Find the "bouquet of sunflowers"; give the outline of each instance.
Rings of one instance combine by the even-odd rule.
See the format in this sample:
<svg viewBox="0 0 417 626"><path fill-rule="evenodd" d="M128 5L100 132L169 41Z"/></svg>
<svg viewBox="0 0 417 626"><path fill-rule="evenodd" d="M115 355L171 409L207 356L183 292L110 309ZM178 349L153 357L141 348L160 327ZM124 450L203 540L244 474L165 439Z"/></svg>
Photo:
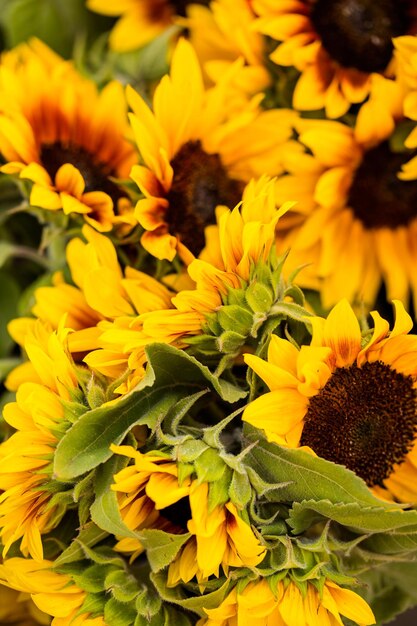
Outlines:
<svg viewBox="0 0 417 626"><path fill-rule="evenodd" d="M417 312L417 7L415 0L182 0L1 0L2 52L0 60L0 408L0 624L22 626L323 626L384 624L417 603L417 337L412 331Z"/></svg>

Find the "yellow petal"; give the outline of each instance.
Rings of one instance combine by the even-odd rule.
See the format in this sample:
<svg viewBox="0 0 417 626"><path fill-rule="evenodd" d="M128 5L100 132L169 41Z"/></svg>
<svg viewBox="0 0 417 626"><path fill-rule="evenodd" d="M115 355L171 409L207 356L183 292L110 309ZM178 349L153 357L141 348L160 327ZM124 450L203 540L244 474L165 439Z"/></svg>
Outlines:
<svg viewBox="0 0 417 626"><path fill-rule="evenodd" d="M302 421L306 414L308 400L297 391L285 389L280 391L276 390L259 397L247 406L243 414L242 419L257 427L284 437L290 431L300 422Z"/></svg>
<svg viewBox="0 0 417 626"><path fill-rule="evenodd" d="M359 323L350 305L346 299L342 299L332 310L329 314L324 326L324 341L327 346L331 348L334 354L336 366L341 367L353 364L359 353L361 348L361 333Z"/></svg>

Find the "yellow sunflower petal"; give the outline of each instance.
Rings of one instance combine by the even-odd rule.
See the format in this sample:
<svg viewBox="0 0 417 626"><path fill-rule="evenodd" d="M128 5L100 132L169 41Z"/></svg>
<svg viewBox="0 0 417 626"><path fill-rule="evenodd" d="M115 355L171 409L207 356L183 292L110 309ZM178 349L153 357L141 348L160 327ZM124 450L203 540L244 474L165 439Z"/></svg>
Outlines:
<svg viewBox="0 0 417 626"><path fill-rule="evenodd" d="M306 416L308 400L295 390L283 389L285 390L276 390L259 397L247 406L242 416L242 419L261 429L284 436L296 426Z"/></svg>
<svg viewBox="0 0 417 626"><path fill-rule="evenodd" d="M336 366L341 367L353 364L359 353L361 348L361 332L359 323L348 301L344 299L337 304L329 314L324 326L324 331L323 336L325 345L331 348L334 354Z"/></svg>

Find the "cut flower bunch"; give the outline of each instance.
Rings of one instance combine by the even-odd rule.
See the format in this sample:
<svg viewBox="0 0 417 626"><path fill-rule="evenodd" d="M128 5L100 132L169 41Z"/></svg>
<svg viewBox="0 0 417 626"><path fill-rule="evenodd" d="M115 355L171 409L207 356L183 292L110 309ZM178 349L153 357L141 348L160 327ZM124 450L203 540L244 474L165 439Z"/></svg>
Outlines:
<svg viewBox="0 0 417 626"><path fill-rule="evenodd" d="M412 0L373 2L369 0L181 0L78 0L68 3L9 0L0 21L3 36L0 68L0 623L20 626L364 626L387 623L417 603L414 590L417 580L417 155L417 3Z"/></svg>

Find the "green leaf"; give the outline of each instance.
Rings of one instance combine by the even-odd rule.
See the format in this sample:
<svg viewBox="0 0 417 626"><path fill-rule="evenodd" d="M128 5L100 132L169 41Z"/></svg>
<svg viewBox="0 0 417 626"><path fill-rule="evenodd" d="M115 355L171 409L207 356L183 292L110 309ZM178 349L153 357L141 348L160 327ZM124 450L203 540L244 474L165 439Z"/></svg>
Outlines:
<svg viewBox="0 0 417 626"><path fill-rule="evenodd" d="M410 563L393 563L373 569L360 576L360 582L364 583L363 588L356 589L365 599L371 606L376 618L378 625L389 622L395 617L413 606L417 605L417 587L413 583L417 578L417 562ZM416 623L410 620L410 624Z"/></svg>
<svg viewBox="0 0 417 626"><path fill-rule="evenodd" d="M417 552L417 526L415 526L410 533L410 528L407 528L389 533L377 533L366 539L361 545L361 547L381 555L396 555L407 554L411 552Z"/></svg>
<svg viewBox="0 0 417 626"><path fill-rule="evenodd" d="M379 502L379 506L365 507L356 502L351 504L333 503L326 500L317 501L311 500L299 503L295 502L291 511L288 522L293 529L295 533L299 534L324 517L334 520L343 525L362 533L386 531L417 524L417 511L387 510ZM414 539L415 543L415 549L417 549L417 534Z"/></svg>
<svg viewBox="0 0 417 626"><path fill-rule="evenodd" d="M141 542L146 549L149 563L153 571L158 572L172 562L181 548L187 541L192 536L188 533L178 535L169 533L156 529L148 529L140 532L140 538Z"/></svg>
<svg viewBox="0 0 417 626"><path fill-rule="evenodd" d="M127 537L138 538L137 534L130 530L123 522L118 506L116 492L109 487L114 483L114 475L126 466L128 459L118 455L114 455L100 470L96 472L95 489L96 498L90 510L92 519L98 527L112 534L123 537Z"/></svg>
<svg viewBox="0 0 417 626"><path fill-rule="evenodd" d="M171 346L155 343L147 348L148 365L145 377L135 389L121 399L87 412L67 431L57 446L54 461L54 470L56 477L60 480L72 479L92 469L109 458L112 454L109 448L112 443L119 444L134 425L146 425L153 429L164 418L175 403L202 388L212 387L226 402L234 402L245 396L246 392L228 382L219 379L193 357Z"/></svg>
<svg viewBox="0 0 417 626"><path fill-rule="evenodd" d="M87 14L83 0L72 0L68 3L61 0L4 0L1 4L2 12L1 22L4 28L8 45L12 47L34 36L38 37L58 52L66 56L70 55L75 37L84 28Z"/></svg>
<svg viewBox="0 0 417 626"><path fill-rule="evenodd" d="M305 500L319 501L326 500L334 504L357 504L364 507L380 507L384 506L386 510L398 511L399 507L394 504L382 502L373 495L363 480L344 467L308 453L300 449L290 449L263 440L259 430L244 427L249 441L255 441L259 442L246 456L247 462L266 483L280 485L277 489L267 490L264 497L271 502L301 502Z"/></svg>

